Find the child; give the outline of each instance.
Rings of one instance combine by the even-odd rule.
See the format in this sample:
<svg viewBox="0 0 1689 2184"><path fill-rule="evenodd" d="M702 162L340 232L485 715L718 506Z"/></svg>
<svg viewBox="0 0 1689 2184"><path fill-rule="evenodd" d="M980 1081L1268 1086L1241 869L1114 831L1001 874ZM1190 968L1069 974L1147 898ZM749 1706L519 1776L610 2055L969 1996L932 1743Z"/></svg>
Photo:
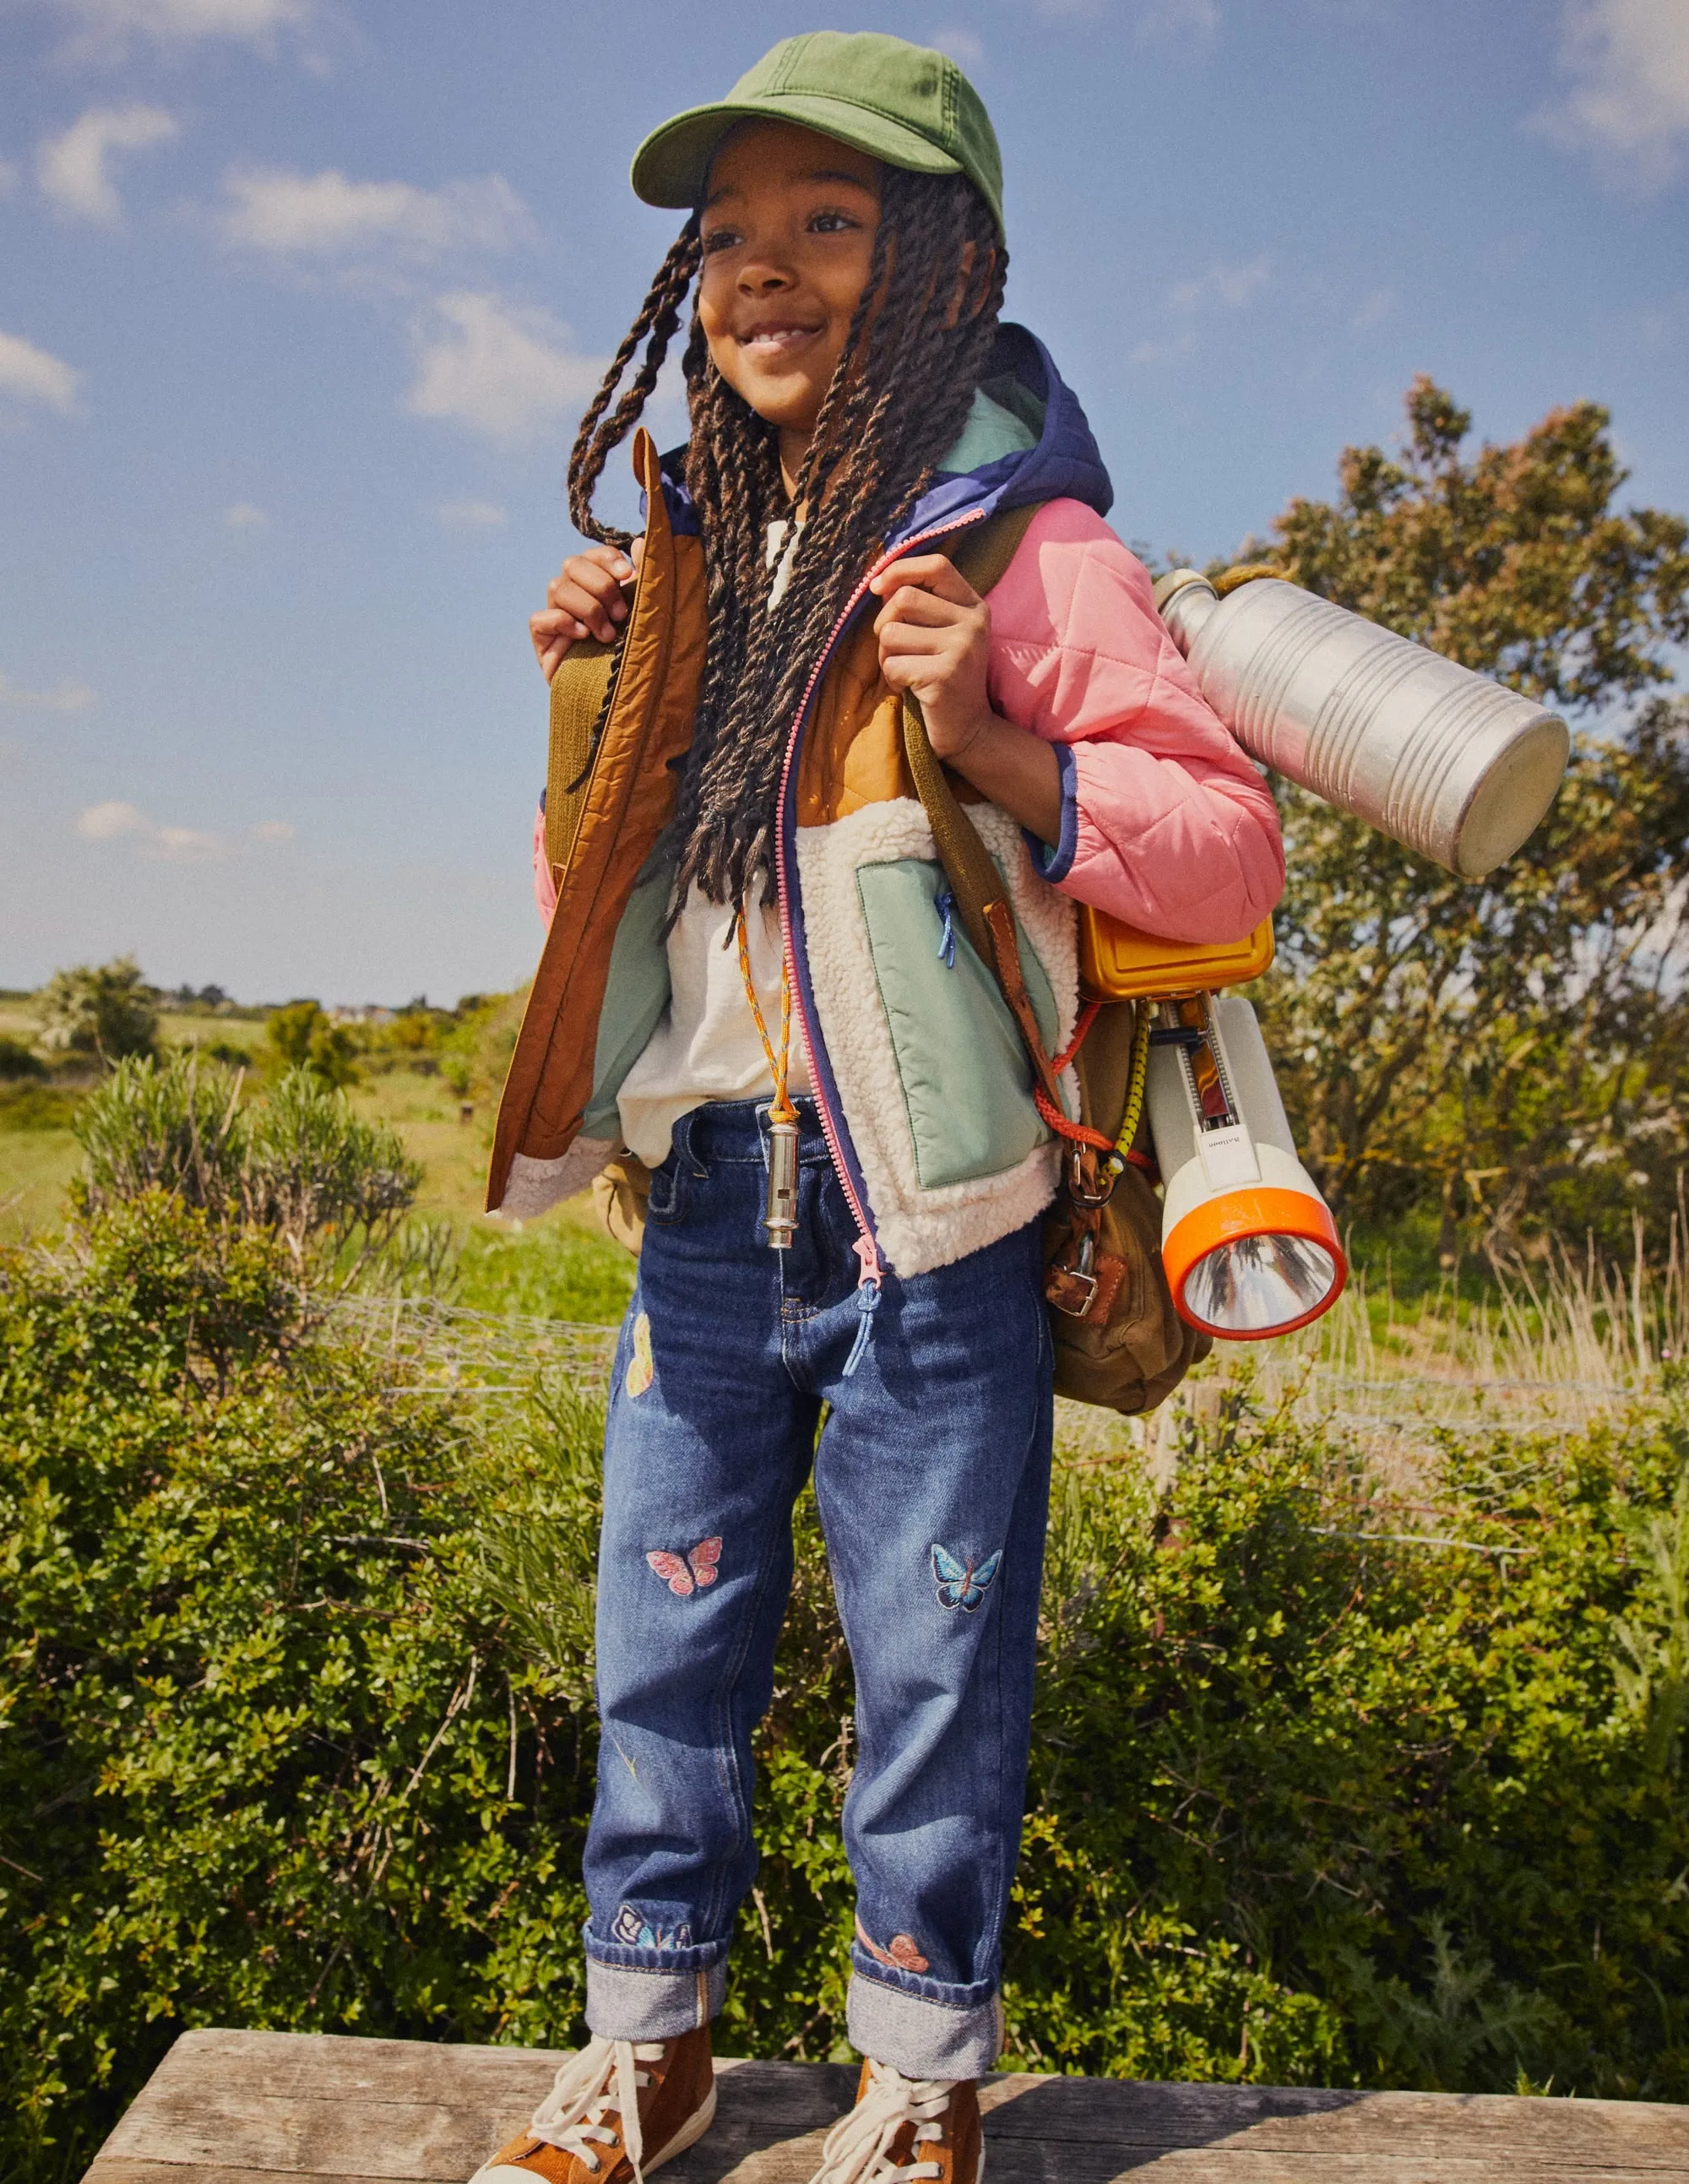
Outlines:
<svg viewBox="0 0 1689 2184"><path fill-rule="evenodd" d="M1010 888L1034 1006L1050 1052L1069 1039L1078 1011L1074 898L1178 940L1235 939L1271 911L1284 872L1269 793L1203 701L1155 615L1147 575L1103 521L1112 490L1081 410L1033 337L998 320L1006 265L996 141L979 99L950 59L884 36L821 33L783 42L718 103L680 115L640 147L635 191L689 215L583 426L570 467L573 520L597 544L566 562L531 632L546 675L583 638L622 644L566 856L537 858L549 933L501 1112L489 1202L532 1214L631 1156L651 1172L638 1284L617 1352L606 1436L597 1647L602 1759L585 1861L588 2045L481 2184L625 2184L690 2145L714 2113L709 2022L722 2003L735 1912L753 1882L752 1754L791 1580L790 1511L811 1468L856 1681L856 1763L843 1825L858 1895L848 2027L866 2059L857 2109L833 2131L817 2184L895 2176L975 2184L982 2160L976 2083L998 2053L1001 1940L1021 1826L1051 1435L1051 1358L1039 1244L1059 1161L1002 994L962 932L903 753L901 697L910 692ZM634 448L648 515L637 545L595 521L592 489L649 394L697 280L684 364L692 436L660 465L642 433ZM988 605L952 560L985 520L1036 510ZM796 1141L793 1191L771 1214L768 1192Z"/></svg>

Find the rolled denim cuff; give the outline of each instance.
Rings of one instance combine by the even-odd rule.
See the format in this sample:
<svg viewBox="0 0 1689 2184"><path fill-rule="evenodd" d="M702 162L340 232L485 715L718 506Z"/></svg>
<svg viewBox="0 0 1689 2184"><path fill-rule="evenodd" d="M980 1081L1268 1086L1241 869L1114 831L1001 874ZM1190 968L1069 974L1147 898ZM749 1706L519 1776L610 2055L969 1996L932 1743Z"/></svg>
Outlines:
<svg viewBox="0 0 1689 2184"><path fill-rule="evenodd" d="M850 2042L861 2053L911 2077L955 2079L979 2078L992 2070L1001 2047L1001 2012L996 1988L983 1984L957 1987L877 1964L854 1947L846 2008Z"/></svg>
<svg viewBox="0 0 1689 2184"><path fill-rule="evenodd" d="M617 2040L650 2041L672 2039L710 2022L721 2008L725 1997L727 1947L726 1942L668 1952L597 1944L589 1935L586 1953L587 1991L585 2013L589 2031L598 2036Z"/></svg>

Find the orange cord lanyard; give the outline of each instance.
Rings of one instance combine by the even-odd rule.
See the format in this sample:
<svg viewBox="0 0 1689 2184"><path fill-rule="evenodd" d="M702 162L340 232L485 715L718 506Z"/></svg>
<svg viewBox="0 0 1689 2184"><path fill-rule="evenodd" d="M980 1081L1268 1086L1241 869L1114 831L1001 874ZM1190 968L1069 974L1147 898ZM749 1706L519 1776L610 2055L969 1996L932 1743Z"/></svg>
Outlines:
<svg viewBox="0 0 1689 2184"><path fill-rule="evenodd" d="M794 1240L798 1223L799 1117L788 1093L792 1006L789 970L783 955L781 971L781 1033L778 1056L769 1035L751 973L745 916L742 907L736 917L737 952L746 997L761 1039L775 1093L768 1114L769 1183L765 1223L771 1247L783 1250Z"/></svg>

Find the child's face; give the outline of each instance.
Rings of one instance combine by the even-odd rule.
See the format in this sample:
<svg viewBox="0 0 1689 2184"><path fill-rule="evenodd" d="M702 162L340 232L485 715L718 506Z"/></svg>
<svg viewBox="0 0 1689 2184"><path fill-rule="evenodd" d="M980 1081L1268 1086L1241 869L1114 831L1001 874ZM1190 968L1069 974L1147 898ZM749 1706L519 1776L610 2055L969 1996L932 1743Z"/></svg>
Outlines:
<svg viewBox="0 0 1689 2184"><path fill-rule="evenodd" d="M724 380L783 437L783 457L793 441L807 443L845 343L851 320L869 273L879 209L878 167L873 159L823 135L793 125L755 122L730 136L713 161L700 226L703 254L698 309L712 359Z"/></svg>

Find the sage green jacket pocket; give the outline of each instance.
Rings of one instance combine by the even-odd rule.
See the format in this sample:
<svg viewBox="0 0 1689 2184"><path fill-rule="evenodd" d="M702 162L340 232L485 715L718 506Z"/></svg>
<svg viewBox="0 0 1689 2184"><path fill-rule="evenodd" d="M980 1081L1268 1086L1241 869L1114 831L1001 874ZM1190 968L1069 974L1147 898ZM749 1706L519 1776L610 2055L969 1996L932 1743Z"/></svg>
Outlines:
<svg viewBox="0 0 1689 2184"><path fill-rule="evenodd" d="M876 979L911 1131L918 1182L927 1190L1012 1170L1050 1135L1033 1100L1030 1069L1020 1034L993 978L954 918L947 925L941 903L948 886L942 867L930 860L905 858L859 866L855 878ZM1022 930L1019 938L1028 987L1047 1050L1058 1043L1056 999L1040 960Z"/></svg>

